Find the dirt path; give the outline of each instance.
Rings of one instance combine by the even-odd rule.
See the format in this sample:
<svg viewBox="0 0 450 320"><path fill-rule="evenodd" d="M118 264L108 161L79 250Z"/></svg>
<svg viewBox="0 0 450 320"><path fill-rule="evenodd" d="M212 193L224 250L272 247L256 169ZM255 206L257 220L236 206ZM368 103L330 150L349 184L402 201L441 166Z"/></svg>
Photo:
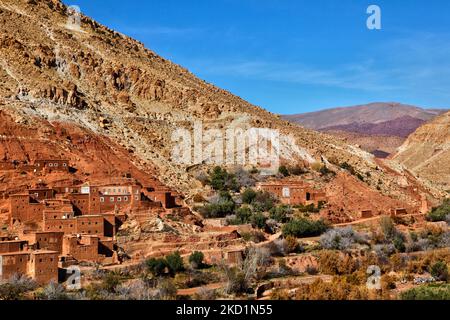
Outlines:
<svg viewBox="0 0 450 320"><path fill-rule="evenodd" d="M220 289L224 287L225 287L226 283L224 282L220 282L222 283L217 283L209 284L205 286L192 288L186 289L180 289L177 291L177 295L180 296L188 296L193 295L199 292L202 288L206 288L212 290Z"/></svg>

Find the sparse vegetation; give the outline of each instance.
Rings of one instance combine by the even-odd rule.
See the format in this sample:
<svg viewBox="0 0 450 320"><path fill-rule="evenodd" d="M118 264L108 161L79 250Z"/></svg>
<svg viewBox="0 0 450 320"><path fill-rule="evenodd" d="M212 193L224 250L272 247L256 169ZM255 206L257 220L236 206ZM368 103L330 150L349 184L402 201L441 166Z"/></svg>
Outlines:
<svg viewBox="0 0 450 320"><path fill-rule="evenodd" d="M24 294L37 288L37 284L28 277L18 274L7 280L0 282L0 300L18 300L22 298Z"/></svg>
<svg viewBox="0 0 450 320"><path fill-rule="evenodd" d="M426 285L411 289L401 293L399 297L403 300L450 300L450 284L440 285L432 285Z"/></svg>
<svg viewBox="0 0 450 320"><path fill-rule="evenodd" d="M350 227L341 228L331 229L322 235L320 239L320 243L324 249L342 250L347 250L351 248L355 243L361 240L360 236Z"/></svg>

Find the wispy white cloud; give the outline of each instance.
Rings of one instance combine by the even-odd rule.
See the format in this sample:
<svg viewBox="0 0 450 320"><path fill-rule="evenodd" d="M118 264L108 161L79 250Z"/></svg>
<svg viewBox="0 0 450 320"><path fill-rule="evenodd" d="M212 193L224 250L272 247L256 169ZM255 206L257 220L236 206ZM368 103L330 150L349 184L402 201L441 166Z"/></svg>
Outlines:
<svg viewBox="0 0 450 320"><path fill-rule="evenodd" d="M428 94L444 95L450 98L450 43L450 36L420 33L385 42L377 47L370 47L368 52L361 52L362 59L348 64L342 64L327 68L292 62L280 62L243 59L222 62L203 60L193 63L194 68L205 74L245 78L249 79L295 83L305 85L315 85L341 89L354 89L363 91L384 92L399 92L416 91Z"/></svg>

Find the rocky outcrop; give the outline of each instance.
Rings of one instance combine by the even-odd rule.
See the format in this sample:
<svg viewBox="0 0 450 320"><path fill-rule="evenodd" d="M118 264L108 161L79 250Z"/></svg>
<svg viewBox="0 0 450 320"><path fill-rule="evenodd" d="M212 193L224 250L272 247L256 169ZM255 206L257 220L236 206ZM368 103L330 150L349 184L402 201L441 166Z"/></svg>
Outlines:
<svg viewBox="0 0 450 320"><path fill-rule="evenodd" d="M393 158L401 163L418 176L438 186L443 190L450 190L450 165L449 161L450 157L450 112L447 112L422 126L411 135L399 149L397 154Z"/></svg>

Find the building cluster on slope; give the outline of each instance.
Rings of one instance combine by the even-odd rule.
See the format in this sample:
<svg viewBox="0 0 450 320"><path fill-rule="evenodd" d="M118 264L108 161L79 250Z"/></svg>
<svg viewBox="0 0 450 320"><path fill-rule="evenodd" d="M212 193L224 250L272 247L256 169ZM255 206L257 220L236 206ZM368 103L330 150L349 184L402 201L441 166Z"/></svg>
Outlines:
<svg viewBox="0 0 450 320"><path fill-rule="evenodd" d="M275 196L279 199L281 203L288 205L308 205L312 204L318 206L320 202L326 202L327 198L325 193L320 190L315 189L310 185L302 181L286 180L276 180L278 181L259 182L256 186L257 190L264 191L269 193Z"/></svg>
<svg viewBox="0 0 450 320"><path fill-rule="evenodd" d="M125 220L127 213L176 208L176 195L156 181L154 185L144 187L132 178L118 178L111 182L99 185L84 184L78 185L48 186L44 184L38 184L22 193L9 195L9 224L13 230L19 230L13 238L0 238L0 279L7 279L16 274L24 274L43 284L58 279L58 268L65 268L73 264L84 262L111 264L119 262L115 240L117 230ZM38 160L31 166L38 170L69 170L68 160Z"/></svg>

